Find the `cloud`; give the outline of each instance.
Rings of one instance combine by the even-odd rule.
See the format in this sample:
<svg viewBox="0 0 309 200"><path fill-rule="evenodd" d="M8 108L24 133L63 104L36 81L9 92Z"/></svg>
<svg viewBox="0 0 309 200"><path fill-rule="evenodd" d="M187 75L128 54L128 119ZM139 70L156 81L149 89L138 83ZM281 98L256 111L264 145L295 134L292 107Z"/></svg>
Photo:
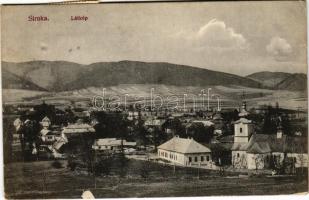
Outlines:
<svg viewBox="0 0 309 200"><path fill-rule="evenodd" d="M283 59L288 57L292 52L292 48L290 44L283 38L279 37L272 37L269 44L266 47L267 52L277 60L283 60Z"/></svg>
<svg viewBox="0 0 309 200"><path fill-rule="evenodd" d="M211 47L209 48L228 49L244 49L248 48L248 44L245 38L242 34L238 33L235 32L233 28L229 27L222 21L216 19L212 19L206 24L199 28L200 29L196 32L186 32L182 31L177 34L178 37L183 37L187 39L192 41L200 46L200 48L204 48Z"/></svg>

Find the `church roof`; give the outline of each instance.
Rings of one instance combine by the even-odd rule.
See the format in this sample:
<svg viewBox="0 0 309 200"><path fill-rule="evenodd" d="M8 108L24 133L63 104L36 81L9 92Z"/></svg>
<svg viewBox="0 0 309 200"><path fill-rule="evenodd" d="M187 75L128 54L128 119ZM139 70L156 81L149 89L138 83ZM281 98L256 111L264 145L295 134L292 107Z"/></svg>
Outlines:
<svg viewBox="0 0 309 200"><path fill-rule="evenodd" d="M243 123L244 124L248 124L252 123L252 120L249 120L245 118L240 118L240 119L234 122L234 124Z"/></svg>
<svg viewBox="0 0 309 200"><path fill-rule="evenodd" d="M164 150L176 152L185 154L186 153L207 153L211 152L211 150L205 146L197 142L193 139L180 138L177 136L176 136L164 143L159 146L158 149L162 149Z"/></svg>
<svg viewBox="0 0 309 200"><path fill-rule="evenodd" d="M245 151L248 153L258 153L256 154L263 153L276 152L297 153L304 153L308 152L307 145L307 140L302 137L295 137L284 135L283 134L281 138L277 138L277 134L266 135L268 134L253 134L250 139L248 143L234 143L232 149L232 150L237 151Z"/></svg>

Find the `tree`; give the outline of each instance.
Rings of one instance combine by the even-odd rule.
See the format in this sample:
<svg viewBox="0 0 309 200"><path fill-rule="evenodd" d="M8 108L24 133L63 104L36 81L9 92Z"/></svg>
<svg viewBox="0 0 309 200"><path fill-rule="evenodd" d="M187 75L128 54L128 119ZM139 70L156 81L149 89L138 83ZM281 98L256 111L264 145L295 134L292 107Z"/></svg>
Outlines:
<svg viewBox="0 0 309 200"><path fill-rule="evenodd" d="M156 127L151 131L152 139L152 143L155 147L155 149L163 142L167 140L167 136L166 135L160 128Z"/></svg>
<svg viewBox="0 0 309 200"><path fill-rule="evenodd" d="M214 129L211 125L211 127L206 127L202 124L204 123L194 123L188 128L187 135L187 136L191 137L195 140L202 143L209 143L213 136Z"/></svg>
<svg viewBox="0 0 309 200"><path fill-rule="evenodd" d="M107 113L103 111L99 111L92 114L92 118L96 118L98 122L94 127L96 131L96 138L101 138L114 137L123 139L127 139L129 134L128 126L130 125L129 122L123 114L119 112Z"/></svg>

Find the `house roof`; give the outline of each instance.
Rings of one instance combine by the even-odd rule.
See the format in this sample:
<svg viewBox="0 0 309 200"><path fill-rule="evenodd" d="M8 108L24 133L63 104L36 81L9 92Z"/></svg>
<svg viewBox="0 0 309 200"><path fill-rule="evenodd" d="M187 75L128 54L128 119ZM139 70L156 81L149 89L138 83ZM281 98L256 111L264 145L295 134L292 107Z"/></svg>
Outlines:
<svg viewBox="0 0 309 200"><path fill-rule="evenodd" d="M121 141L120 139L112 138L101 138L96 140L94 145L101 146L119 146L121 145ZM128 142L125 140L123 140L123 145L128 146L136 146L136 142Z"/></svg>
<svg viewBox="0 0 309 200"><path fill-rule="evenodd" d="M214 120L222 120L223 119L221 113L216 113L213 117Z"/></svg>
<svg viewBox="0 0 309 200"><path fill-rule="evenodd" d="M180 153L201 153L210 152L212 151L208 148L192 139L180 138L177 136L176 136L164 143L159 146L158 149L164 149L162 150L172 151Z"/></svg>
<svg viewBox="0 0 309 200"><path fill-rule="evenodd" d="M167 120L157 119L149 119L145 121L145 126L162 126L165 122Z"/></svg>
<svg viewBox="0 0 309 200"><path fill-rule="evenodd" d="M42 122L51 122L49 118L46 116L42 119Z"/></svg>
<svg viewBox="0 0 309 200"><path fill-rule="evenodd" d="M195 120L191 122L194 123L201 123L205 126L209 127L214 125L214 123L208 120Z"/></svg>
<svg viewBox="0 0 309 200"><path fill-rule="evenodd" d="M91 133L95 132L95 129L91 126L87 124L83 124L83 123L81 124L69 124L68 126L64 127L62 132L66 134L69 133L69 134L74 133Z"/></svg>
<svg viewBox="0 0 309 200"><path fill-rule="evenodd" d="M300 137L295 137L284 135L283 134L281 138L277 138L277 134L266 135L268 134L253 134L250 139L248 143L234 143L232 149L232 150L239 151L245 151L248 153L262 153L277 152L298 153L304 153L308 152L307 146L307 142L306 138Z"/></svg>

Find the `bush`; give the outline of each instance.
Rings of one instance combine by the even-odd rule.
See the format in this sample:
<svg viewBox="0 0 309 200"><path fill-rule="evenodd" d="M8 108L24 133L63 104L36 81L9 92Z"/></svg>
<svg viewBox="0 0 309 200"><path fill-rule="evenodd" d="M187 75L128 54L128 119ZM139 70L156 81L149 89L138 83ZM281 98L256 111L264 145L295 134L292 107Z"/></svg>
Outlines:
<svg viewBox="0 0 309 200"><path fill-rule="evenodd" d="M55 160L52 164L52 168L53 167L58 169L63 167L61 162L60 162L56 160L56 162Z"/></svg>
<svg viewBox="0 0 309 200"><path fill-rule="evenodd" d="M149 177L150 173L150 163L151 162L147 161L143 163L140 169L140 171L139 171L142 178L147 179Z"/></svg>
<svg viewBox="0 0 309 200"><path fill-rule="evenodd" d="M109 175L111 170L112 160L111 158L103 158L105 159L101 159L98 163L96 163L94 167L94 171L95 175Z"/></svg>
<svg viewBox="0 0 309 200"><path fill-rule="evenodd" d="M68 163L67 167L71 169L73 171L76 169L77 165L77 163L69 159L68 162Z"/></svg>

